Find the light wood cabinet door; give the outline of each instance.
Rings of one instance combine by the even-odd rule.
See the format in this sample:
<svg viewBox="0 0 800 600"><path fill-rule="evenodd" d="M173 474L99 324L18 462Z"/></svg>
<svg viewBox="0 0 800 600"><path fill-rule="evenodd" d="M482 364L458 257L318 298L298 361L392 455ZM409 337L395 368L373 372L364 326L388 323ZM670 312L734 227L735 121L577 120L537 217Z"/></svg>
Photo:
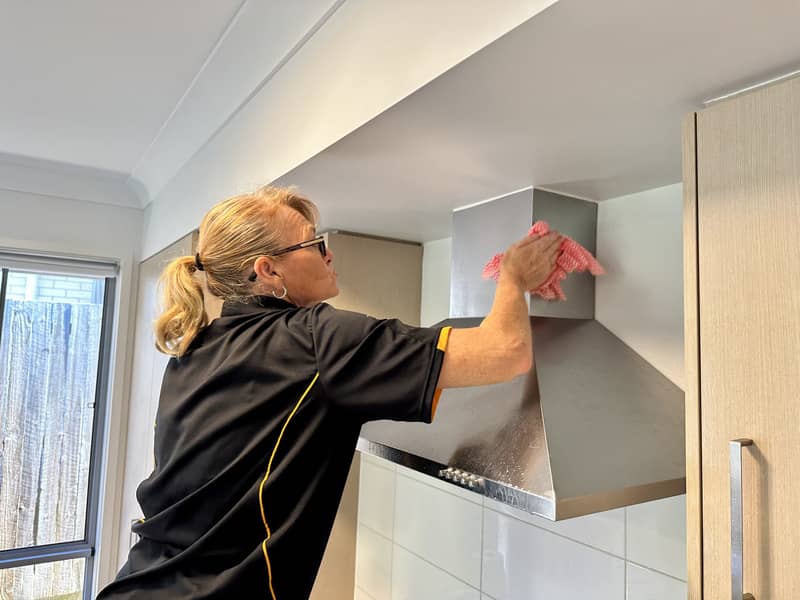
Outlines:
<svg viewBox="0 0 800 600"><path fill-rule="evenodd" d="M687 328L687 335L695 337L696 369L688 365L699 393L694 397L687 393L687 402L696 402L697 411L687 404L687 416L694 418L696 427L687 421L689 474L700 474L696 480L689 478L689 526L701 524L700 536L689 535L690 597L708 600L731 599L732 547L730 440L749 437L754 443L742 451L743 545L743 588L758 600L791 599L800 593L800 316L800 79L795 79L730 100L697 113L694 133L696 156L696 184L696 204L687 201L687 223L696 220L695 240L687 239L687 262L696 256L695 285L687 286L687 292L694 295L696 321ZM699 436L699 450L692 435L695 430Z"/></svg>

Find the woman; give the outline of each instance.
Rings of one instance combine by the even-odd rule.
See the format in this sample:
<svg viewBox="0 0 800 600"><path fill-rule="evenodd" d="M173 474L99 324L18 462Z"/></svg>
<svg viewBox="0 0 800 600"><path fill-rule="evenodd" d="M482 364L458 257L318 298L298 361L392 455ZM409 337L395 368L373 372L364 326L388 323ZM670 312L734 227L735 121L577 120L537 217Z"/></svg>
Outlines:
<svg viewBox="0 0 800 600"><path fill-rule="evenodd" d="M155 470L136 492L145 517L133 530L141 537L115 580L97 596L102 599L262 598L288 600L308 598L329 536L362 423L379 419L432 422L441 388L495 383L518 376L531 368L532 348L524 291L538 287L553 269L560 237L527 238L511 247L505 255L492 310L479 327L468 329L418 328L332 308L323 302L338 294L332 254L316 231L317 211L313 203L289 189L265 188L254 194L231 198L213 207L201 222L197 255L173 260L162 276L164 311L155 324L158 349L172 355L163 380L155 433Z"/></svg>

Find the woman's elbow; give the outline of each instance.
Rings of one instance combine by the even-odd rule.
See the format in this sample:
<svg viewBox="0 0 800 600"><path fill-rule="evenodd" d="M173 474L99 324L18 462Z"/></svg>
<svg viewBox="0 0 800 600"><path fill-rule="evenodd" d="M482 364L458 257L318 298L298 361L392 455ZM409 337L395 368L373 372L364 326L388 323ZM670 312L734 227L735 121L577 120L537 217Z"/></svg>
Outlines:
<svg viewBox="0 0 800 600"><path fill-rule="evenodd" d="M531 344L523 340L518 340L509 346L508 351L506 364L508 365L508 371L507 376L509 380L529 372L533 365L533 356Z"/></svg>

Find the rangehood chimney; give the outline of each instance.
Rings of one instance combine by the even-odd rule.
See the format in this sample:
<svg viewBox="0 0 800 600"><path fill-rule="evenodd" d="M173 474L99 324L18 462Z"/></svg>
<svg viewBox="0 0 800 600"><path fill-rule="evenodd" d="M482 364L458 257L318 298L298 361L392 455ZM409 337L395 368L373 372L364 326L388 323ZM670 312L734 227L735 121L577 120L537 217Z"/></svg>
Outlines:
<svg viewBox="0 0 800 600"><path fill-rule="evenodd" d="M571 274L562 284L568 300L563 302L547 302L536 297L530 303L535 365L530 373L503 384L443 391L433 425L386 422L369 423L362 428L359 449L554 521L685 493L684 394L677 386L594 319L594 279L587 273ZM456 327L477 326L490 309L496 284L481 278L482 267L490 257L525 235L534 221L543 220L595 253L597 204L541 190L529 189L453 212L453 227L450 318L442 323Z"/></svg>

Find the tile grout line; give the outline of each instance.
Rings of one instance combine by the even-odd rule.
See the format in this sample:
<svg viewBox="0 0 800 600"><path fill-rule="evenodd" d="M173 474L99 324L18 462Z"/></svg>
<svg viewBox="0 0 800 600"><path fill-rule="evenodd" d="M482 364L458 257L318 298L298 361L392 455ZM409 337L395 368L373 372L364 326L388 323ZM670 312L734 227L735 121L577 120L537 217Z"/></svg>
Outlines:
<svg viewBox="0 0 800 600"><path fill-rule="evenodd" d="M483 584L484 558L485 550L484 546L485 538L484 540L485 517L486 505L485 507L485 500L481 505L481 515L480 538L480 564L479 583L480 593L483 594Z"/></svg>
<svg viewBox="0 0 800 600"><path fill-rule="evenodd" d="M394 543L393 539L378 531L371 526L363 522L359 521L358 525L369 530L372 533L376 535L389 542Z"/></svg>
<svg viewBox="0 0 800 600"><path fill-rule="evenodd" d="M604 549L570 537L558 532L542 527L510 514L502 512L490 507L486 507L501 516L504 516L512 519L541 531L554 535L561 538L575 543L584 547L604 554L617 559L626 560L625 558Z"/></svg>
<svg viewBox="0 0 800 600"><path fill-rule="evenodd" d="M410 549L397 542L393 542L399 547L420 560L435 568L436 570L441 571L456 580L473 590L477 591L481 594L481 590L477 588L473 585L447 570L441 566L422 556Z"/></svg>
<svg viewBox="0 0 800 600"><path fill-rule="evenodd" d="M628 507L624 507L624 521L623 525L624 539L624 549L623 592L622 598L626 600L628 596L627 591L628 591L627 582L628 553L628 539L627 535L628 529Z"/></svg>
<svg viewBox="0 0 800 600"><path fill-rule="evenodd" d="M389 600L391 600L393 596L394 553L395 551L395 543L394 538L396 527L397 505L397 473L396 469L392 471L394 475L393 487L392 526L391 550L390 555L389 587Z"/></svg>
<svg viewBox="0 0 800 600"><path fill-rule="evenodd" d="M634 561L626 561L638 568L663 576L678 582L686 584L687 581L654 568L638 563Z"/></svg>
<svg viewBox="0 0 800 600"><path fill-rule="evenodd" d="M369 461L363 461L370 466L388 472L393 473L397 472L395 470Z"/></svg>
<svg viewBox="0 0 800 600"><path fill-rule="evenodd" d="M357 524L385 540L391 542L393 547L396 545L423 561L466 585L472 589L481 591L473 585L457 576L441 566L422 556L405 546L389 538L383 534L377 531L370 526L364 523ZM390 572L390 577L393 576L393 567Z"/></svg>
<svg viewBox="0 0 800 600"><path fill-rule="evenodd" d="M368 600L375 600L373 596L369 593L362 587L358 585L355 585L356 589L361 592L362 595L366 596Z"/></svg>

